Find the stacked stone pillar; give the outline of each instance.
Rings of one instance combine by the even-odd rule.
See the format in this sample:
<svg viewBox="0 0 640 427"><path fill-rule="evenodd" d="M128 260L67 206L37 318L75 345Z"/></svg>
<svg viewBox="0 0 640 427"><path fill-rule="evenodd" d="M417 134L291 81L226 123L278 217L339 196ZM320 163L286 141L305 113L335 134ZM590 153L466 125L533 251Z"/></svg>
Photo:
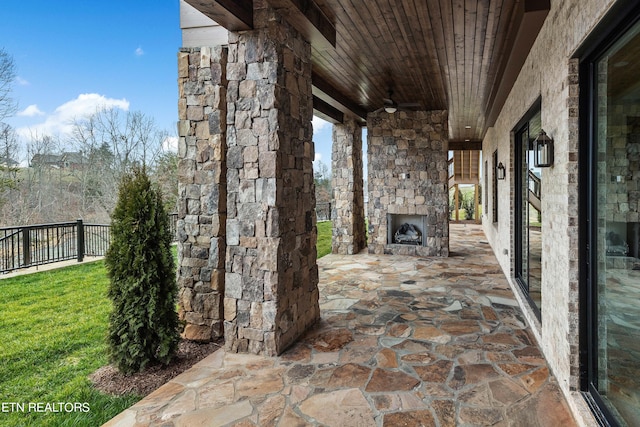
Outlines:
<svg viewBox="0 0 640 427"><path fill-rule="evenodd" d="M226 166L225 162L226 142L226 83L224 71L227 59L227 50L221 47L210 48L181 49L178 56L179 74L179 121L178 125L179 143L179 162L178 166L179 184L178 221L177 225L179 266L178 273L179 295L179 316L186 324L183 334L184 338L200 341L208 341L221 336L223 323L222 310L224 282L226 192Z"/></svg>
<svg viewBox="0 0 640 427"><path fill-rule="evenodd" d="M312 138L311 46L272 9L257 7L254 12L254 30L230 34L229 41L227 109L227 191L227 240L224 315L225 344L228 351L273 355L279 354L319 318L316 253L315 201L312 166L314 151Z"/></svg>
<svg viewBox="0 0 640 427"><path fill-rule="evenodd" d="M332 247L332 254L355 254L361 251L366 245L363 187L362 132L360 127L352 120L346 120L344 124L334 124L333 129L332 170L332 182L333 192L331 217L333 222Z"/></svg>

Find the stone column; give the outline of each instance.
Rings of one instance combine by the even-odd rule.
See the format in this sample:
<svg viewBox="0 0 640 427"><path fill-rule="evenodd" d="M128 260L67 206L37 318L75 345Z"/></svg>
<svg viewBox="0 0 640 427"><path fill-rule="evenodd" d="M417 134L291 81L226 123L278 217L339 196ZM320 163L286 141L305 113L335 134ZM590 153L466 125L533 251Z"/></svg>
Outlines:
<svg viewBox="0 0 640 427"><path fill-rule="evenodd" d="M333 190L331 218L333 222L332 253L337 254L355 254L361 251L366 245L363 186L362 137L362 129L352 120L348 120L343 124L337 124L333 126L332 167L332 184Z"/></svg>
<svg viewBox="0 0 640 427"><path fill-rule="evenodd" d="M179 162L178 166L179 184L178 221L177 225L179 266L178 273L179 297L179 317L187 323L182 336L190 340L207 341L221 336L223 323L222 305L224 279L226 192L226 166L225 162L226 140L226 83L223 71L226 67L227 50L219 46L212 48L207 47L183 49L178 54L179 74L179 121L178 125L179 143Z"/></svg>
<svg viewBox="0 0 640 427"><path fill-rule="evenodd" d="M225 343L228 351L272 355L278 355L319 318L318 271L316 261L316 246L315 201L312 166L314 151L312 138L311 46L271 8L256 7L254 15L255 30L230 34L229 47L227 109L228 136L227 177L228 199L225 311Z"/></svg>

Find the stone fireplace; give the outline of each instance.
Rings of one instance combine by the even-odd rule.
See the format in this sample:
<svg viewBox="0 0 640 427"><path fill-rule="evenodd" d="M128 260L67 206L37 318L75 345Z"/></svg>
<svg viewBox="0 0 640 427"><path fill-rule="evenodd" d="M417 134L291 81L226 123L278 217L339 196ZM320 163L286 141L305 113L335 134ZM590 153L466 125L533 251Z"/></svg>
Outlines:
<svg viewBox="0 0 640 427"><path fill-rule="evenodd" d="M368 181L369 201L368 206L369 232L368 247L370 253L381 253L422 256L449 256L448 222L447 141L447 111L401 111L393 114L381 112L368 115ZM419 243L408 239L398 242L395 234L405 223L421 234Z"/></svg>

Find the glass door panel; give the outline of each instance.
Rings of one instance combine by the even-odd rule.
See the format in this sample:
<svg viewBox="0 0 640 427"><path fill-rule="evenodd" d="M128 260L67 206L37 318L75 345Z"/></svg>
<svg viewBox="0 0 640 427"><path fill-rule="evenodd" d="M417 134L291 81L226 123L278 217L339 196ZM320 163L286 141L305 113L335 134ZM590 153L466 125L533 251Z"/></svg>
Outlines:
<svg viewBox="0 0 640 427"><path fill-rule="evenodd" d="M542 240L541 184L542 169L534 167L534 159L533 144L541 128L541 114L539 110L516 132L516 166L518 173L516 177L516 196L518 201L516 216L516 274L519 284L528 297L530 302L539 316L541 305Z"/></svg>
<svg viewBox="0 0 640 427"><path fill-rule="evenodd" d="M594 342L597 374L590 380L609 410L621 425L640 425L640 73L640 25L636 25L604 54L595 64L596 116L595 136L597 153L595 162L596 180L596 217L595 244L596 286L593 290L597 310Z"/></svg>

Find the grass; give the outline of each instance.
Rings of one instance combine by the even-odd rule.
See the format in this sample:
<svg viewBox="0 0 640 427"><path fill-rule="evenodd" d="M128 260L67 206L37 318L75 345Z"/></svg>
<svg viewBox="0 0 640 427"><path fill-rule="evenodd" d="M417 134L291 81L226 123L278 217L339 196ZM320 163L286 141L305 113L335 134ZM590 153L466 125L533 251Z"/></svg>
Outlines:
<svg viewBox="0 0 640 427"><path fill-rule="evenodd" d="M106 334L111 303L106 296L108 281L103 260L59 269L0 280L0 391L0 426L92 426L101 425L139 400L141 396L132 395L115 397L95 391L87 376L108 363L107 355ZM29 403L58 404L63 403L88 403L89 412L29 412ZM331 252L331 222L318 223L318 258ZM12 404L22 404L26 411L11 411Z"/></svg>
<svg viewBox="0 0 640 427"><path fill-rule="evenodd" d="M330 221L317 222L318 235L317 238L317 258L320 258L330 253L331 253L332 233L332 222Z"/></svg>
<svg viewBox="0 0 640 427"><path fill-rule="evenodd" d="M99 261L50 271L0 280L0 343L0 403L23 403L26 412L0 412L0 426L94 426L102 424L140 399L140 396L111 397L93 389L87 376L107 363L105 335L107 331L108 314L112 306L106 296L108 284L103 261ZM28 412L28 403L44 403L71 402L88 403L89 412Z"/></svg>

